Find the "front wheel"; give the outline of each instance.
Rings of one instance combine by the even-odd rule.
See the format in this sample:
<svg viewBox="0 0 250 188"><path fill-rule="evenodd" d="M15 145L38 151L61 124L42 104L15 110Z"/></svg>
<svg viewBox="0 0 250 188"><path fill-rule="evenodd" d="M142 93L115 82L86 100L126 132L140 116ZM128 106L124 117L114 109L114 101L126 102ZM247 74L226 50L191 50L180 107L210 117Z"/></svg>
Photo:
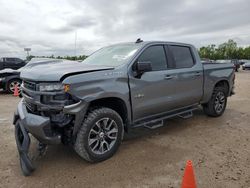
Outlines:
<svg viewBox="0 0 250 188"><path fill-rule="evenodd" d="M74 145L75 150L81 157L90 162L99 162L107 159L111 157L118 149L122 140L124 128L123 130L123 123L121 118L119 114L113 110L108 108L100 108L94 110L89 113L87 117L83 122L81 127L77 135L76 141Z"/></svg>
<svg viewBox="0 0 250 188"><path fill-rule="evenodd" d="M204 113L208 115L209 116L216 117L220 116L224 113L227 103L227 93L225 88L223 87L216 87L213 92L212 96L208 103L204 104L203 103L203 107Z"/></svg>

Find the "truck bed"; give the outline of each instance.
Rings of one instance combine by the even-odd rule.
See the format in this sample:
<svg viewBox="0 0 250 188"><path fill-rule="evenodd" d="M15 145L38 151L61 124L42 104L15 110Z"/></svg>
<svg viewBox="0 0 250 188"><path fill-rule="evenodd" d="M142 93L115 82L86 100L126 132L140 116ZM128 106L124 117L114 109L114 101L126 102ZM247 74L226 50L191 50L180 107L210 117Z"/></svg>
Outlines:
<svg viewBox="0 0 250 188"><path fill-rule="evenodd" d="M214 85L214 83L224 80L229 82L229 86L233 86L234 78L234 65L230 63L203 63L203 73L204 81L203 98L202 102L207 102L211 96L213 91ZM230 92L232 89L233 88L229 88Z"/></svg>

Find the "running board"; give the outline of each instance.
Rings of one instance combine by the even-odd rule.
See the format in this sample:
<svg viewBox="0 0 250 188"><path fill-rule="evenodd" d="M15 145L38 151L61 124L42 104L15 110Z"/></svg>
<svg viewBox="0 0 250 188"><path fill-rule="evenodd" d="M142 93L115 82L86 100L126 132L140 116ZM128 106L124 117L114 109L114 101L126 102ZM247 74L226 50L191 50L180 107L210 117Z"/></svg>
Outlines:
<svg viewBox="0 0 250 188"><path fill-rule="evenodd" d="M178 117L185 119L191 118L193 115L193 111L189 111L191 112L188 112L178 115Z"/></svg>
<svg viewBox="0 0 250 188"><path fill-rule="evenodd" d="M180 117L185 119L189 118L193 116L193 111L199 108L197 106L193 106L193 107L188 108L184 110L174 111L176 112L171 113L167 113L166 115L153 119L153 118L146 121L142 121L134 124L131 126L134 128L138 127L142 127L143 126L148 128L153 129L163 126L163 120L165 120L174 117Z"/></svg>
<svg viewBox="0 0 250 188"><path fill-rule="evenodd" d="M143 126L149 129L155 129L163 126L164 124L163 120L159 121L157 121L148 123Z"/></svg>

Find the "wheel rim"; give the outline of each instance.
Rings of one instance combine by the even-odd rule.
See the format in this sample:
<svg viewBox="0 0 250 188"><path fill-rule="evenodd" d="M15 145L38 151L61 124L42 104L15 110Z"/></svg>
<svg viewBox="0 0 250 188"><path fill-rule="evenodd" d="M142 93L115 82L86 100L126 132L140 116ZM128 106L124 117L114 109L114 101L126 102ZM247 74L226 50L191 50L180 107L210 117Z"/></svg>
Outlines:
<svg viewBox="0 0 250 188"><path fill-rule="evenodd" d="M218 92L215 99L215 104L214 106L215 110L218 114L222 112L224 108L225 104L225 96L223 92Z"/></svg>
<svg viewBox="0 0 250 188"><path fill-rule="evenodd" d="M113 119L109 118L103 118L99 120L94 124L89 133L88 140L88 144L92 152L96 154L103 154L111 150L115 143L116 143L118 135L118 127L116 123Z"/></svg>
<svg viewBox="0 0 250 188"><path fill-rule="evenodd" d="M19 81L12 81L9 86L10 91L13 92L15 91L15 86L17 86L18 92L20 92L20 88L21 84Z"/></svg>

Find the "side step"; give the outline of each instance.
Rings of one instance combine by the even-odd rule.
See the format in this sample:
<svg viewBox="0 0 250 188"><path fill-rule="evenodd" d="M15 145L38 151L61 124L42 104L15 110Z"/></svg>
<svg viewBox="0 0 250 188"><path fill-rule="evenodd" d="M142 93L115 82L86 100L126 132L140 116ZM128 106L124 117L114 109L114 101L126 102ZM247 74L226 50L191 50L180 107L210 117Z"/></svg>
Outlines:
<svg viewBox="0 0 250 188"><path fill-rule="evenodd" d="M170 118L175 117L177 116L185 119L189 118L193 116L193 111L199 108L198 107L197 105L183 109L181 109L166 113L166 114L159 117L160 116L156 117L152 116L150 119L134 122L136 123L131 126L134 128L143 126L148 128L150 129L154 129L163 126L163 120L169 119Z"/></svg>
<svg viewBox="0 0 250 188"><path fill-rule="evenodd" d="M178 115L178 117L185 119L191 118L193 115L193 111L191 111Z"/></svg>
<svg viewBox="0 0 250 188"><path fill-rule="evenodd" d="M163 126L164 124L163 120L158 121L152 122L152 121L149 123L144 125L144 127L148 128L149 129L155 129Z"/></svg>

